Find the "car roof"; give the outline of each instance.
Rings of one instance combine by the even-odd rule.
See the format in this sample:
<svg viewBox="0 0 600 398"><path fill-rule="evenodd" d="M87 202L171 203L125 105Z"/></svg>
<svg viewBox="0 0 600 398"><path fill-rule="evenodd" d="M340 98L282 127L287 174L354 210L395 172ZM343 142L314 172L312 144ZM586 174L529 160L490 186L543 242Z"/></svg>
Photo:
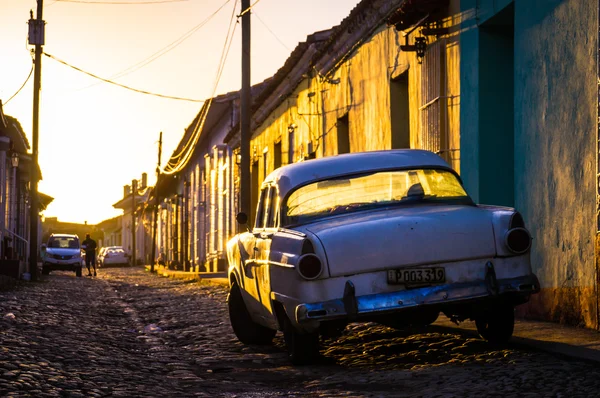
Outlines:
<svg viewBox="0 0 600 398"><path fill-rule="evenodd" d="M279 195L284 198L292 189L310 182L341 176L381 170L412 168L438 168L451 169L447 162L438 155L430 151L414 149L404 149L400 150L389 150L352 153L320 158L287 165L277 169L268 175L263 182L263 186L276 183L279 189Z"/></svg>
<svg viewBox="0 0 600 398"><path fill-rule="evenodd" d="M51 234L50 237L56 237L61 238L59 237L74 238L78 238L78 235L72 234Z"/></svg>

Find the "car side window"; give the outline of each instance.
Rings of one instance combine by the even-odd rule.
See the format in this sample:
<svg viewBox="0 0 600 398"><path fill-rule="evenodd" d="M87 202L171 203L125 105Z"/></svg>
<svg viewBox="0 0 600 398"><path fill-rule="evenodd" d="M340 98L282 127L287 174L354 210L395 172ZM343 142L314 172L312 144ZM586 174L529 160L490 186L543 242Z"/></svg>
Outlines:
<svg viewBox="0 0 600 398"><path fill-rule="evenodd" d="M256 215L255 224L254 228L255 228L259 229L264 228L264 221L266 201L267 196L268 188L265 188L261 190L259 199L257 207L257 211Z"/></svg>
<svg viewBox="0 0 600 398"><path fill-rule="evenodd" d="M268 197L268 202L266 210L266 215L265 228L277 228L277 221L278 199L277 190L275 186L271 186L269 190Z"/></svg>

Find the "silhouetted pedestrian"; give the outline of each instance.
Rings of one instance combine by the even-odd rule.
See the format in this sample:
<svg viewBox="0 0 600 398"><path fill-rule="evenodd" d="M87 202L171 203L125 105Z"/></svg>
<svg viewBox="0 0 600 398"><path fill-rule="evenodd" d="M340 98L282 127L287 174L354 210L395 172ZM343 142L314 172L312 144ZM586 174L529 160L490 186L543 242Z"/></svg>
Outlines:
<svg viewBox="0 0 600 398"><path fill-rule="evenodd" d="M92 276L91 272L90 265L93 266L94 271L93 276L97 276L96 269L96 248L97 246L95 240L91 239L90 234L86 234L86 239L82 243L83 247L85 251L85 258L86 266L88 270L88 276Z"/></svg>

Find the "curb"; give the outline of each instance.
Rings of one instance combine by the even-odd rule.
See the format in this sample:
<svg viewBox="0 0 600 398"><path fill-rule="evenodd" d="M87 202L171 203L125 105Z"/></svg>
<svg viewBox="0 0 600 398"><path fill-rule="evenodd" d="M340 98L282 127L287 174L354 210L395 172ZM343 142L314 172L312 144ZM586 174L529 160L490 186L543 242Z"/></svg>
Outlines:
<svg viewBox="0 0 600 398"><path fill-rule="evenodd" d="M156 267L155 270L155 274L159 276L178 279L190 281L205 282L209 282L225 286L229 286L229 281L228 281L226 272L218 272L214 273L206 272L191 272L171 270L163 267ZM145 270L150 273L150 266L146 265Z"/></svg>

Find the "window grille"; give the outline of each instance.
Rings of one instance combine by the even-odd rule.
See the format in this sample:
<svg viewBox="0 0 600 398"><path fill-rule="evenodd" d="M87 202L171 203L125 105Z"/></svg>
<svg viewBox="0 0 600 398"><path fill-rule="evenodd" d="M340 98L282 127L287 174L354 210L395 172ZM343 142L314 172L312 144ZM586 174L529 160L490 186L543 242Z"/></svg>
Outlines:
<svg viewBox="0 0 600 398"><path fill-rule="evenodd" d="M421 94L420 119L420 140L419 144L420 148L434 152L449 160L447 117L446 107L447 101L447 94L445 76L446 68L444 51L446 47L445 39L440 39L433 43L428 45L421 67Z"/></svg>

